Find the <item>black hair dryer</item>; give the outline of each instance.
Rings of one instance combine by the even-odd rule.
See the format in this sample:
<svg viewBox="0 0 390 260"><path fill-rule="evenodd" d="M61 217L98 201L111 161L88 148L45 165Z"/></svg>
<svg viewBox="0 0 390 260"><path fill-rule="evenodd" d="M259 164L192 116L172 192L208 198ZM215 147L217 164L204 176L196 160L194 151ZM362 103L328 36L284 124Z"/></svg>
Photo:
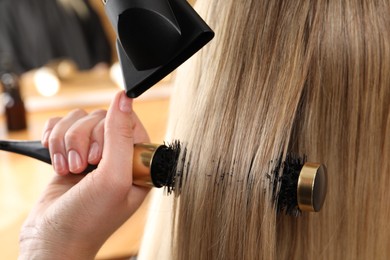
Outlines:
<svg viewBox="0 0 390 260"><path fill-rule="evenodd" d="M125 86L127 95L134 98L140 95L175 69L199 50L214 37L214 33L196 12L186 0L103 0L106 12L117 34L117 50L124 77Z"/></svg>

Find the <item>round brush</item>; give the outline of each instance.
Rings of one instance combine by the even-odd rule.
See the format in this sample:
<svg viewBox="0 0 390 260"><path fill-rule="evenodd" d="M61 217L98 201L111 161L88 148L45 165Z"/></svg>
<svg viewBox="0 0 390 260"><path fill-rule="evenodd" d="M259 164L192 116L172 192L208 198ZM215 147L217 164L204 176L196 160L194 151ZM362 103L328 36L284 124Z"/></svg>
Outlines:
<svg viewBox="0 0 390 260"><path fill-rule="evenodd" d="M274 178L273 183L274 199L276 203L277 213L284 212L289 215L297 216L303 211L316 212L320 211L325 200L327 189L327 179L326 168L322 164L305 162L305 159L288 157L283 163L280 161L274 171L274 174L278 174L282 166L282 175ZM175 189L175 183L178 173L182 171L177 168L181 146L180 141L176 141L171 144L167 145L144 143L134 144L133 165L133 181L136 185L148 187L167 187L169 194ZM12 152L28 156L42 161L51 164L50 154L47 148L43 147L40 141L4 141L0 140L0 150ZM92 171L98 166L94 165L89 165L83 173L87 173ZM278 185L280 186L278 194L276 194Z"/></svg>

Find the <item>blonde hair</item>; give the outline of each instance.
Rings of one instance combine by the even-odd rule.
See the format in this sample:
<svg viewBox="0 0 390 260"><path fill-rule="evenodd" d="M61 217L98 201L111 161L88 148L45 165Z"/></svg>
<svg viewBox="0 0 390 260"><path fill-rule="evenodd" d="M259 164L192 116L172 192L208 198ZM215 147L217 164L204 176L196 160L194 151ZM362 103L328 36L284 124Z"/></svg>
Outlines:
<svg viewBox="0 0 390 260"><path fill-rule="evenodd" d="M390 185L390 45L390 3L386 1L304 1L219 0L209 1L197 0L198 11L216 32L214 41L187 64L178 78L176 88L172 98L169 137L181 140L187 146L187 154L182 166L181 192L178 198L167 197L162 200L173 201L172 248L160 247L157 242L148 245L150 259L326 259L382 259L390 257L390 232L388 224L390 217L390 195L387 191ZM329 188L327 199L322 212L315 214L304 213L298 218L276 214L273 184L275 161L291 153L307 155L308 160L322 162L328 167ZM153 234L161 240L172 239L166 229ZM155 215L154 222L166 228L168 220ZM155 231L147 229L147 236Z"/></svg>

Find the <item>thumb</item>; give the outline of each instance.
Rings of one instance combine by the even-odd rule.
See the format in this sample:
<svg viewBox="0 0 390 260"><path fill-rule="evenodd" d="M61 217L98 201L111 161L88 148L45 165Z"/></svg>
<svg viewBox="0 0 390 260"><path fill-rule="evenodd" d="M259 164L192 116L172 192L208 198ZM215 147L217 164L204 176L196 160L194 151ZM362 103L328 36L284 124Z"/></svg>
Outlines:
<svg viewBox="0 0 390 260"><path fill-rule="evenodd" d="M134 140L133 127L134 129L132 102L132 100L126 96L124 91L121 91L115 96L107 113L104 129L104 147L101 161L97 170L98 174L104 175L108 178L103 178L110 182L114 181L116 186L119 183L127 187L130 187L132 183L132 164Z"/></svg>

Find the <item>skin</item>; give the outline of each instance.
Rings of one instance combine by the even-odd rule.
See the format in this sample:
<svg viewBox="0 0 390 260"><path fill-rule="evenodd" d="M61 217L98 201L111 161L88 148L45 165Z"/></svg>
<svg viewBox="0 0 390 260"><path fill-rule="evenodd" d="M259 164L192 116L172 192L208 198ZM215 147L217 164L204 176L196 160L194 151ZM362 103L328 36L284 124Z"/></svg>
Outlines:
<svg viewBox="0 0 390 260"><path fill-rule="evenodd" d="M132 184L132 163L133 147L134 143L148 142L149 138L143 126L132 109L132 100L126 97L123 91L115 96L108 111L99 110L88 114L84 111L78 110L73 111L63 118L53 118L47 121L42 140L44 146L49 147L54 168L56 173L23 225L20 236L20 254L19 259L93 259L106 239L134 213L143 201L149 190ZM96 170L86 175L78 174L84 170L88 163L99 164Z"/></svg>

